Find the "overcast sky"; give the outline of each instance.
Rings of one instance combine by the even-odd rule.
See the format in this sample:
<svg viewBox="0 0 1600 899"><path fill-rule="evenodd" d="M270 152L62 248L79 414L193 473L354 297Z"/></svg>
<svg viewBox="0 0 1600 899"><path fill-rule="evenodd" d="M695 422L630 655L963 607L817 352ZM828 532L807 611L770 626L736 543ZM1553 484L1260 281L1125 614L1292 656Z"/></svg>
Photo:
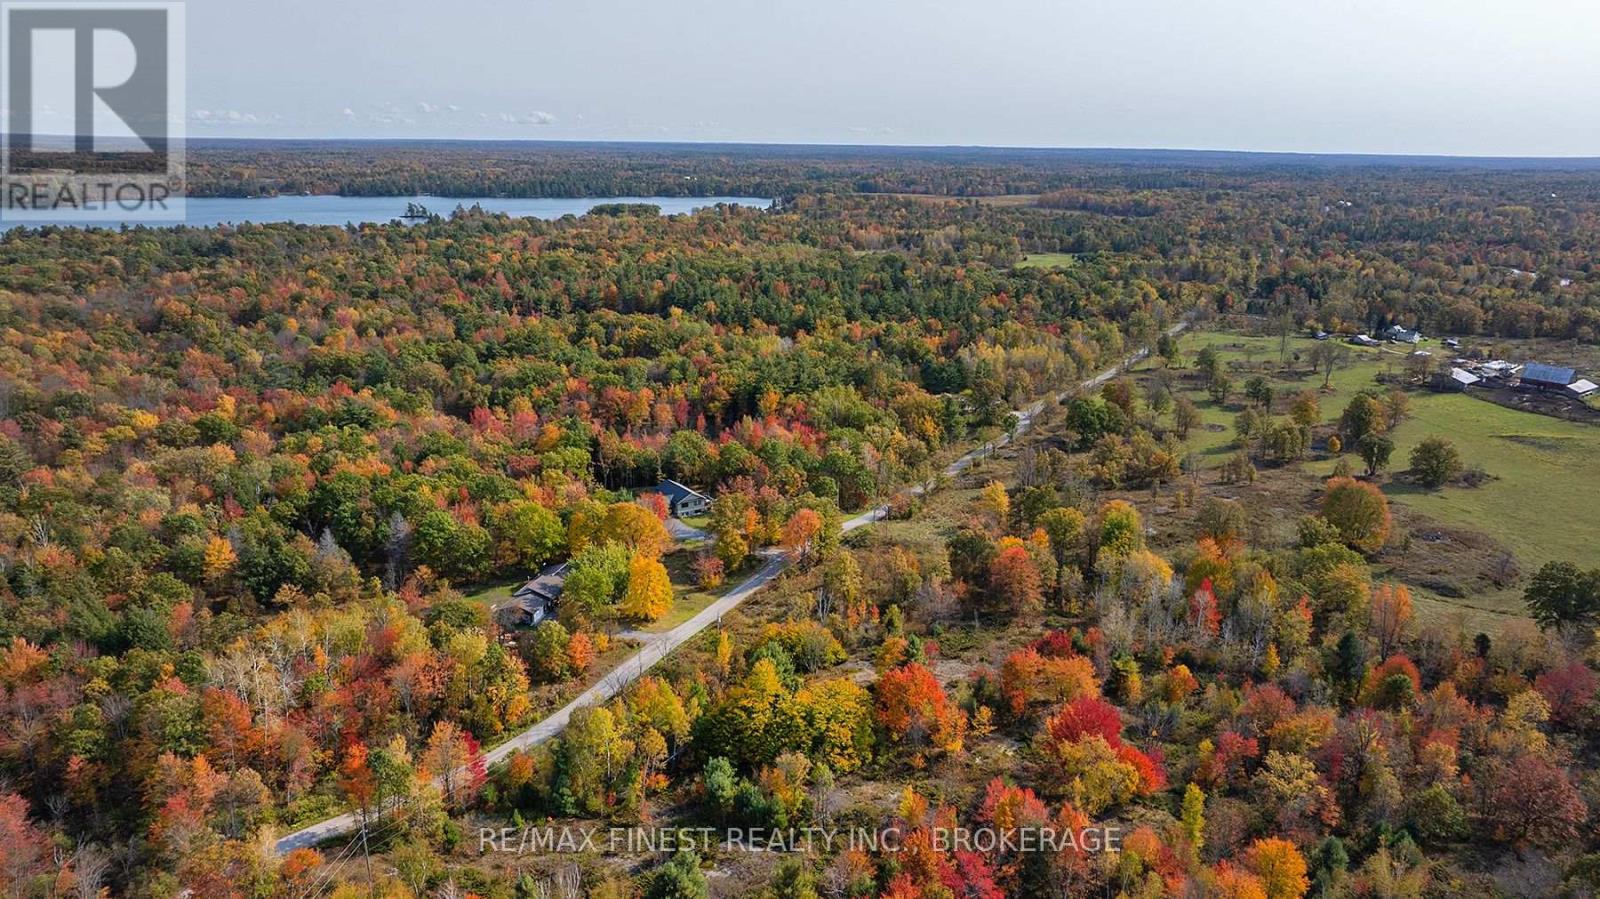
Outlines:
<svg viewBox="0 0 1600 899"><path fill-rule="evenodd" d="M426 137L1173 148L1490 155L1600 155L1600 4L1567 0L889 0L192 0L188 3L190 135L247 137Z"/></svg>

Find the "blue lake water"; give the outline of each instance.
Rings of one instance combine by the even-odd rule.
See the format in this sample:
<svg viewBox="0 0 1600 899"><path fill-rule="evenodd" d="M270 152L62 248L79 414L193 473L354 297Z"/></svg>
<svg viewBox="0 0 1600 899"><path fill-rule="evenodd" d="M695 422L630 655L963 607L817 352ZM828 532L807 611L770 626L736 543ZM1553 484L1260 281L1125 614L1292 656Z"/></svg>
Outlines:
<svg viewBox="0 0 1600 899"><path fill-rule="evenodd" d="M312 225L337 225L392 222L404 214L409 203L417 203L445 217L459 206L470 208L475 204L490 212L543 219L556 219L566 215L582 215L598 205L617 203L641 203L659 206L664 214L681 214L721 203L766 208L772 200L752 197L610 197L602 198L396 197L353 197L318 195L259 198L187 198L185 224L196 227L211 227L224 224L291 222ZM97 221L82 223L95 227L118 228L121 224L171 227L179 222ZM28 226L45 223L19 220L9 213L0 218L0 232L17 225Z"/></svg>

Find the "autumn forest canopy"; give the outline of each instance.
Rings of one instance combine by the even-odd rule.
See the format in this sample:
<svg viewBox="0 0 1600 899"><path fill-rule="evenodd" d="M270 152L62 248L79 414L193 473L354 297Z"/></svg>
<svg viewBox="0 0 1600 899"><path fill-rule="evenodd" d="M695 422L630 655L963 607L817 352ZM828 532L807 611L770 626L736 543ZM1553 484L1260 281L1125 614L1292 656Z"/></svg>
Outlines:
<svg viewBox="0 0 1600 899"><path fill-rule="evenodd" d="M217 142L191 152L196 195L767 196L772 210L720 206L677 217L626 204L549 222L459 209L408 225L12 230L0 235L0 893L9 896L453 896L1208 897L1592 895L1600 888L1600 554L1529 550L1490 519L1474 523L1510 560L1483 576L1520 605L1493 628L1451 617L1443 572L1439 498L1469 498L1513 465L1433 421L1424 365L1331 349L1346 336L1398 327L1577 364L1600 355L1600 172L1576 165L1236 156L721 147ZM763 828L896 827L904 847L795 854L486 854L478 831L534 822ZM931 835L952 823L1003 830L1116 826L1122 851L946 848ZM1557 440L1544 413L1494 406L1526 428L1487 443L1554 454L1599 426L1572 412ZM483 755L622 671L630 683L572 711L559 734L488 764ZM322 843L279 848L284 835L349 813L357 824ZM710 508L680 520L668 479L710 497ZM543 572L560 584L553 598L516 592ZM687 625L694 635L671 652L650 649Z"/></svg>

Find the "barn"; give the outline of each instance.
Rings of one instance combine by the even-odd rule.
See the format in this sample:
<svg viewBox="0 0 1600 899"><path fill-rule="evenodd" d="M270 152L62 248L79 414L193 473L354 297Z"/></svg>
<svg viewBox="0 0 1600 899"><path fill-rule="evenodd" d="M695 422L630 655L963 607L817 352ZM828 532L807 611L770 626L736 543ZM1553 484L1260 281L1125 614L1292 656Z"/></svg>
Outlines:
<svg viewBox="0 0 1600 899"><path fill-rule="evenodd" d="M1575 380L1576 374L1575 369L1530 362L1524 365L1519 384L1525 388L1539 390L1563 390Z"/></svg>

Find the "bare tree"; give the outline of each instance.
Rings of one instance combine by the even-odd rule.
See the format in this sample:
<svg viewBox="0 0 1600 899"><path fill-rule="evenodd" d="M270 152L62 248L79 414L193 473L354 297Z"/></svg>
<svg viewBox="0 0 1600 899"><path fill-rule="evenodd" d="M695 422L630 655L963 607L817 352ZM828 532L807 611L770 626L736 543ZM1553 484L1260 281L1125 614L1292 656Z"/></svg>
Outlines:
<svg viewBox="0 0 1600 899"><path fill-rule="evenodd" d="M1332 375L1337 368L1345 363L1349 352L1347 348L1330 340L1321 342L1311 350L1310 358L1316 369L1324 373L1324 390L1330 386Z"/></svg>
<svg viewBox="0 0 1600 899"><path fill-rule="evenodd" d="M98 899L112 862L111 854L97 844L89 843L80 845L70 860L74 874L73 891L77 899Z"/></svg>
<svg viewBox="0 0 1600 899"><path fill-rule="evenodd" d="M551 877L550 882L553 891L552 895L559 899L580 899L583 895L581 870L577 864L569 863L559 867Z"/></svg>
<svg viewBox="0 0 1600 899"><path fill-rule="evenodd" d="M402 579L408 566L412 535L412 527L400 511L396 510L390 517L385 576L385 587L390 590L395 590Z"/></svg>

